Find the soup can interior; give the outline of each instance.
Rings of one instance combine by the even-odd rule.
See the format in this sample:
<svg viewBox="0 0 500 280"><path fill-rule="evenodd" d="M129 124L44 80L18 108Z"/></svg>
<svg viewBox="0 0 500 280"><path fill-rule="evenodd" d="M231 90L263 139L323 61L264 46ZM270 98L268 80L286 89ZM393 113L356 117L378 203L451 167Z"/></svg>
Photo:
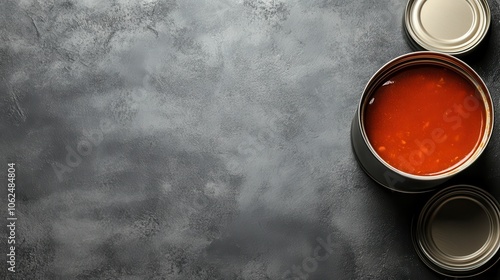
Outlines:
<svg viewBox="0 0 500 280"><path fill-rule="evenodd" d="M490 94L485 84L476 72L464 62L452 56L436 52L422 51L403 55L392 60L383 66L374 74L365 87L351 129L351 140L354 152L361 166L369 176L381 185L396 191L414 193L430 191L441 185L453 176L464 170L478 159L486 147L491 137L494 118L493 107ZM433 175L421 175L408 173L395 167L382 158L370 141L365 128L365 110L373 100L372 96L377 89L388 81L388 77L412 67L430 65L445 68L458 74L475 88L484 107L485 113L484 131L478 145L461 164L448 171ZM404 110L406 108L398 108Z"/></svg>
<svg viewBox="0 0 500 280"><path fill-rule="evenodd" d="M420 259L431 269L443 275L450 277L470 277L483 273L495 264L499 260L500 236L500 209L497 200L483 189L468 185L456 185L444 189L435 194L425 205L418 216L414 219L412 231L413 244Z"/></svg>

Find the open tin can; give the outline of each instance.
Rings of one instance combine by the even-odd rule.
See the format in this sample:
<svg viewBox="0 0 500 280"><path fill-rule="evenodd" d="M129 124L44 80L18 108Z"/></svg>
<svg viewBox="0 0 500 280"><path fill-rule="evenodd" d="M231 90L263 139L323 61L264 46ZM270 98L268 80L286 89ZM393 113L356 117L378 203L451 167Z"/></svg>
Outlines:
<svg viewBox="0 0 500 280"><path fill-rule="evenodd" d="M446 53L451 55L464 56L471 53L478 47L488 34L491 20L491 13L487 0L409 0L407 4L404 16L404 29L410 44L415 50L428 50Z"/></svg>
<svg viewBox="0 0 500 280"><path fill-rule="evenodd" d="M361 166L370 177L383 186L399 192L416 193L429 191L440 185L475 162L486 148L492 133L494 118L491 96L485 84L476 72L460 59L438 52L422 51L407 54L397 57L380 68L371 78L364 89L351 128L351 139L353 150ZM455 146L462 149L456 156L452 153ZM472 137L469 144L465 145L465 137ZM453 84L459 85L464 88L454 88ZM474 114L480 114L474 120ZM415 129L414 125L422 126ZM428 72L432 76L426 77Z"/></svg>
<svg viewBox="0 0 500 280"><path fill-rule="evenodd" d="M412 237L415 249L421 260L431 269L443 275L451 277L471 277L484 272L496 263L500 256L500 208L495 198L485 191L477 187L466 185L458 185L445 188L434 195L424 206L413 224Z"/></svg>

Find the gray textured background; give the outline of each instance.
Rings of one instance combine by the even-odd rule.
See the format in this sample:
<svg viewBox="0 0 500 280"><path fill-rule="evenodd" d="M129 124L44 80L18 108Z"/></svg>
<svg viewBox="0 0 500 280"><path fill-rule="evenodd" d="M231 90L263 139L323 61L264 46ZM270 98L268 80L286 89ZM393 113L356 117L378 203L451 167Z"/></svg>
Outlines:
<svg viewBox="0 0 500 280"><path fill-rule="evenodd" d="M12 279L278 279L304 264L310 272L301 271L309 279L445 279L429 271L418 259L410 240L411 219L426 197L395 194L375 184L359 168L350 147L350 124L363 88L371 75L385 62L411 50L404 40L401 21L406 0L360 1L300 0L148 0L80 1L2 0L0 4L0 150L2 156L0 214L6 225L6 162L17 163L18 271ZM483 55L469 61L491 90L496 111L500 111L500 0L489 1L492 12L492 32ZM500 199L498 122L491 143L482 161L455 180L483 186ZM307 258L327 239L334 245L326 260L314 263ZM5 233L0 238L2 261L0 276L7 276L5 260L7 245ZM498 268L479 279L500 279Z"/></svg>

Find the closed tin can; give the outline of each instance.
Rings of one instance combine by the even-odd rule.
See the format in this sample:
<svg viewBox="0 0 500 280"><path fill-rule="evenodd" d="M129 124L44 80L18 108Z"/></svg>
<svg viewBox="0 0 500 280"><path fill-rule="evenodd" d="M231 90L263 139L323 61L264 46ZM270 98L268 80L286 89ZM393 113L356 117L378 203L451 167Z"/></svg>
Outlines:
<svg viewBox="0 0 500 280"><path fill-rule="evenodd" d="M451 55L462 56L469 54L484 40L490 28L491 14L487 0L409 0L406 7L404 17L404 24L405 32L410 43L416 50L428 50L446 53Z"/></svg>
<svg viewBox="0 0 500 280"><path fill-rule="evenodd" d="M429 191L440 185L475 162L486 148L492 133L494 118L492 102L488 89L478 74L465 63L455 57L437 52L422 51L406 54L396 58L381 67L370 79L364 89L351 128L351 140L354 153L364 171L379 184L396 191L410 193L416 193Z"/></svg>
<svg viewBox="0 0 500 280"><path fill-rule="evenodd" d="M414 221L412 233L412 237L415 248L421 260L431 269L446 276L455 277L469 277L482 273L495 264L499 260L500 237L500 208L495 198L485 191L477 187L466 185L458 185L445 188L434 195L423 207L418 217Z"/></svg>

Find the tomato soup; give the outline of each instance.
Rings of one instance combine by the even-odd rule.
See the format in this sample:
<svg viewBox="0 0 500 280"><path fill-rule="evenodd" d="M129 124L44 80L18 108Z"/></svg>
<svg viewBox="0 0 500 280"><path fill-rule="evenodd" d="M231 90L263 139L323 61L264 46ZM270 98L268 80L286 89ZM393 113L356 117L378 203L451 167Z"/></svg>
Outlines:
<svg viewBox="0 0 500 280"><path fill-rule="evenodd" d="M486 110L480 94L471 82L454 71L441 66L433 65L418 65L405 68L389 76L374 92L368 99L365 107L363 116L365 132L372 147L384 161L398 170L415 175L437 175L453 169L468 159L477 148L485 131Z"/></svg>

